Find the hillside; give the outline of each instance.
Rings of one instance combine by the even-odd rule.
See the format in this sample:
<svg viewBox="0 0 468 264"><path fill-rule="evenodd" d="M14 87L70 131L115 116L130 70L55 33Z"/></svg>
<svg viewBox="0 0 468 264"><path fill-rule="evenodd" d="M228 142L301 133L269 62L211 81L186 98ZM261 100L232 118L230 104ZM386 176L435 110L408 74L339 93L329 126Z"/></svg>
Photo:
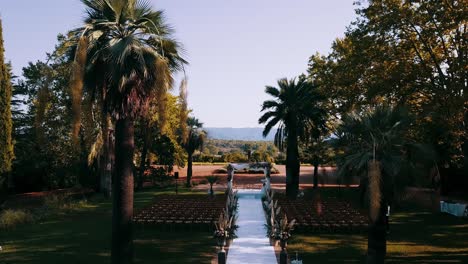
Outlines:
<svg viewBox="0 0 468 264"><path fill-rule="evenodd" d="M266 138L262 137L263 128L259 127L251 128L232 128L228 127L222 128L208 127L204 128L208 133L208 137L211 139L235 140L256 141L273 141L275 132L274 128Z"/></svg>

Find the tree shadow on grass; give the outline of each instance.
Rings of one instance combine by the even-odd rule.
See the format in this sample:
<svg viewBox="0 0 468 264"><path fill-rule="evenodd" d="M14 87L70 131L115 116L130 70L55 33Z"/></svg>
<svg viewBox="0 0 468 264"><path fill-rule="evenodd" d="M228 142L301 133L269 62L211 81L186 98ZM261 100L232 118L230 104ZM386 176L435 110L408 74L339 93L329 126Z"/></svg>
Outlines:
<svg viewBox="0 0 468 264"><path fill-rule="evenodd" d="M428 212L417 208L406 208L402 211L391 215L390 232L388 238L386 263L468 263L468 220L445 214ZM364 263L367 246L367 234L354 235L350 234L317 234L307 235L295 234L288 248L289 253L294 256L296 251L303 257L304 263Z"/></svg>
<svg viewBox="0 0 468 264"><path fill-rule="evenodd" d="M293 235L293 238L288 247L288 252L291 256L295 256L297 250L304 263L361 263L365 262L366 245L367 242L364 235L345 234L321 234L317 235Z"/></svg>
<svg viewBox="0 0 468 264"><path fill-rule="evenodd" d="M0 253L0 264L7 264L46 263L65 263L69 264L88 263L109 263L110 226L105 225L103 221L96 221L91 217L81 217L73 219L79 223L79 224L68 221L50 221L39 224L33 224L2 233L1 241L4 247L4 251Z"/></svg>
<svg viewBox="0 0 468 264"><path fill-rule="evenodd" d="M93 206L79 211L51 217L38 223L22 225L13 230L0 230L0 245L4 248L0 253L0 264L64 263L69 264L92 264L96 263L103 264L110 263L111 225L111 200L97 195L90 198L89 202ZM209 231L188 233L179 232L175 233L152 230L145 230L141 232L135 229L135 263L209 263L214 253L214 242ZM150 190L143 192L135 193L135 207L148 205L159 192Z"/></svg>
<svg viewBox="0 0 468 264"><path fill-rule="evenodd" d="M155 260L151 263L210 263L215 253L215 247L216 243L209 232L181 232L183 231L174 232L162 231L147 229L143 231L141 230L136 232L135 237L135 259L134 263L149 263L149 260Z"/></svg>

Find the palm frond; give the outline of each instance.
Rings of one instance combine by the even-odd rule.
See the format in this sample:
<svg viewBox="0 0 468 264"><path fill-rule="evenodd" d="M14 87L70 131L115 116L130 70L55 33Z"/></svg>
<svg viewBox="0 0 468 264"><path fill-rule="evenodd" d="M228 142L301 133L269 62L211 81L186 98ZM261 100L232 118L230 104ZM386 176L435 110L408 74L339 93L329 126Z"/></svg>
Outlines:
<svg viewBox="0 0 468 264"><path fill-rule="evenodd" d="M268 94L274 97L279 97L280 93L280 92L276 87L270 86L266 86L265 91Z"/></svg>
<svg viewBox="0 0 468 264"><path fill-rule="evenodd" d="M273 108L277 108L279 107L279 103L275 101L271 100L266 100L268 101L264 101L262 105L261 112L262 112L267 109Z"/></svg>
<svg viewBox="0 0 468 264"><path fill-rule="evenodd" d="M103 102L104 110L111 113L116 117L141 115L145 113L150 101L153 96L163 97L160 89L167 90L172 87L172 73L183 69L183 65L187 63L181 56L182 49L180 44L171 37L172 31L165 19L162 11L152 11L150 1L132 0L81 0L86 8L87 15L84 26L70 32L71 37L85 36L88 41L88 55L85 77L86 89L90 90L90 94L98 95Z"/></svg>
<svg viewBox="0 0 468 264"><path fill-rule="evenodd" d="M265 127L262 133L263 137L266 137L270 132L273 127L281 121L281 117L280 116L276 116L269 120Z"/></svg>
<svg viewBox="0 0 468 264"><path fill-rule="evenodd" d="M258 123L261 124L265 123L272 118L277 117L279 117L280 116L278 112L274 111L270 111L265 113L259 118Z"/></svg>

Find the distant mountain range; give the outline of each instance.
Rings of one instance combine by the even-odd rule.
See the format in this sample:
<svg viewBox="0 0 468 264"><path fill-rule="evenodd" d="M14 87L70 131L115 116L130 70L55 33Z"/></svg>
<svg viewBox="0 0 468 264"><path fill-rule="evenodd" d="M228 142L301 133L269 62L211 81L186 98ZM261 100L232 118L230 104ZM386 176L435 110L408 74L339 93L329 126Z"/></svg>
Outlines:
<svg viewBox="0 0 468 264"><path fill-rule="evenodd" d="M262 136L263 128L257 127L236 128L226 127L222 128L216 127L207 127L203 128L208 132L208 138L212 139L233 140L257 141L273 141L276 129L272 129L269 135L265 138Z"/></svg>

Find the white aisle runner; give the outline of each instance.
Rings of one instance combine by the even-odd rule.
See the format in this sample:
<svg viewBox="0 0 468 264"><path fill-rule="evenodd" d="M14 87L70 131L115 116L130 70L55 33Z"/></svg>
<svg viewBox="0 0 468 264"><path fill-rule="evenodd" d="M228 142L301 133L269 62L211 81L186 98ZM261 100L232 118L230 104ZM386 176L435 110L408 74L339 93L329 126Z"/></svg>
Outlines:
<svg viewBox="0 0 468 264"><path fill-rule="evenodd" d="M277 263L274 248L270 245L268 237L266 235L265 218L261 202L261 197L260 190L238 190L239 200L238 215L237 226L238 224L237 234L238 238L235 239L230 246L227 259L227 264L273 264Z"/></svg>

